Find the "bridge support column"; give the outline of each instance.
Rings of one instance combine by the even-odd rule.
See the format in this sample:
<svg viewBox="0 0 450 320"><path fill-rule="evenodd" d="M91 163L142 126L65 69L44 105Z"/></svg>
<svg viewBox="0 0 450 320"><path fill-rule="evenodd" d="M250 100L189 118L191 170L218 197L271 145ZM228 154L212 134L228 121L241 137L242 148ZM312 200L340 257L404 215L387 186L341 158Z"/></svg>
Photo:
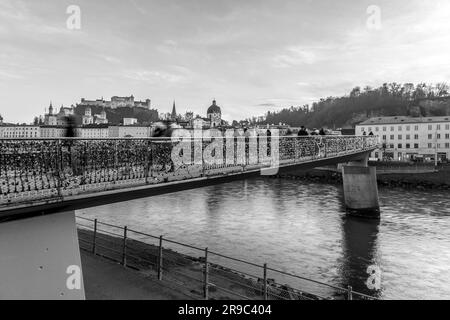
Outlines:
<svg viewBox="0 0 450 320"><path fill-rule="evenodd" d="M342 171L345 203L346 207L350 214L370 218L378 218L380 215L378 193L376 171L376 167L367 167L367 158L357 162L352 162L342 167Z"/></svg>
<svg viewBox="0 0 450 320"><path fill-rule="evenodd" d="M0 223L0 299L10 299L33 300L37 299L52 300L81 300L85 298L78 239L75 221L75 212L71 211Z"/></svg>

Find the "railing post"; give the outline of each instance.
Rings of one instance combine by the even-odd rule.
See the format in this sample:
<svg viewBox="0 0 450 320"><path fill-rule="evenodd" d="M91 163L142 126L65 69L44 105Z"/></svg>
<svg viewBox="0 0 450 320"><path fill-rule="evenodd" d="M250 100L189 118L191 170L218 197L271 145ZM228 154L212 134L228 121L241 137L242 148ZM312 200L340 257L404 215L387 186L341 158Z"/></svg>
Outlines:
<svg viewBox="0 0 450 320"><path fill-rule="evenodd" d="M162 281L162 277L163 259L163 247L162 242L163 244L163 236L160 236L159 245L158 263L157 269L158 273L158 280Z"/></svg>
<svg viewBox="0 0 450 320"><path fill-rule="evenodd" d="M125 266L126 266L126 258L127 248L126 244L127 240L127 226L124 227L123 243L122 260L122 265Z"/></svg>
<svg viewBox="0 0 450 320"><path fill-rule="evenodd" d="M263 282L264 280L263 286L263 290L264 300L268 300L268 295L267 278L267 263L265 263L263 269L264 267L263 276Z"/></svg>
<svg viewBox="0 0 450 320"><path fill-rule="evenodd" d="M204 299L207 300L209 299L209 275L208 256L208 248L206 248L205 251L205 256L204 275Z"/></svg>
<svg viewBox="0 0 450 320"><path fill-rule="evenodd" d="M348 286L347 295L347 300L353 300L352 293L352 287L350 286Z"/></svg>
<svg viewBox="0 0 450 320"><path fill-rule="evenodd" d="M97 219L95 219L94 222L94 226L93 241L93 245L92 252L95 256L96 254L96 245L97 229Z"/></svg>

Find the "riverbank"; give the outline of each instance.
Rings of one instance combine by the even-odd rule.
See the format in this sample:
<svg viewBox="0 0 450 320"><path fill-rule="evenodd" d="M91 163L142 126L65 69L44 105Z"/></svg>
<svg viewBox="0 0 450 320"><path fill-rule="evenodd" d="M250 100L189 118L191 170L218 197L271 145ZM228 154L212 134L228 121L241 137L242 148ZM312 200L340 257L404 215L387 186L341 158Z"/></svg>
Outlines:
<svg viewBox="0 0 450 320"><path fill-rule="evenodd" d="M182 294L189 296L194 299L204 299L204 258L189 256L166 248L162 250L163 260L162 277L164 282L170 284ZM263 279L251 276L217 264L209 263L209 299L214 300L253 299L262 300L264 290ZM126 267L134 270L154 281L158 281L157 264L158 266L159 247L154 245L128 238L126 249ZM118 263L123 262L123 238L118 237L103 233L97 233L96 240L96 255L90 254L91 258L106 259ZM275 283L274 279L267 279L268 285L268 298L272 300L318 300L323 298L316 295L298 291L286 284L282 285ZM92 247L87 244L92 243L94 233L90 230L78 229L78 234L81 248L88 252L92 252ZM346 295L331 297L337 299L343 299ZM93 278L89 277L85 280L89 282ZM114 292L111 288L106 292ZM93 287L89 283L86 287ZM96 297L102 297L98 293Z"/></svg>
<svg viewBox="0 0 450 320"><path fill-rule="evenodd" d="M408 189L427 190L450 190L450 165L440 165L437 172L416 173L412 174L407 170L403 173L399 173L399 169L387 174L386 171L388 167L385 165L375 166L380 169L381 174L377 174L377 181L379 186L388 187L396 187ZM276 176L279 178L285 178L315 182L320 182L334 184L342 184L342 175L340 172L329 170L314 169L310 170L300 170Z"/></svg>

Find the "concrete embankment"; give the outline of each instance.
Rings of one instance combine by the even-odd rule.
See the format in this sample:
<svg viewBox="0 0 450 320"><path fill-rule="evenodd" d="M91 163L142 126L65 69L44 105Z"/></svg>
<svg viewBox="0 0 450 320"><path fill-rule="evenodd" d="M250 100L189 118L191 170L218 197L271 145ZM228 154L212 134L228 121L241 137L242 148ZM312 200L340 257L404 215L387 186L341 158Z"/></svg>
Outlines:
<svg viewBox="0 0 450 320"><path fill-rule="evenodd" d="M429 189L446 190L450 190L450 165L440 165L436 171L432 168L426 167L418 168L411 166L397 166L378 165L370 164L376 166L378 171L377 180L379 186L394 187L399 187L403 188L424 190ZM342 174L337 170L314 169L305 171L293 171L277 177L296 179L314 182L320 182L336 184L342 184Z"/></svg>

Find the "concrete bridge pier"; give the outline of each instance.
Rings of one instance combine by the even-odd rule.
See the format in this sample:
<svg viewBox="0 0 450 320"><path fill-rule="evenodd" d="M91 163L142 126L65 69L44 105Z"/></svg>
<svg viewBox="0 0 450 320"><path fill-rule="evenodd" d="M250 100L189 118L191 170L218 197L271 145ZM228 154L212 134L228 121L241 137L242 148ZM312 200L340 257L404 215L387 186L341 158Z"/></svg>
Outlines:
<svg viewBox="0 0 450 320"><path fill-rule="evenodd" d="M74 211L68 211L0 223L0 300L17 300L84 300L85 296L77 231Z"/></svg>
<svg viewBox="0 0 450 320"><path fill-rule="evenodd" d="M368 166L369 153L365 157L342 166L342 172L345 204L347 209L350 214L363 217L372 218L380 218L380 213L376 172L376 168Z"/></svg>

